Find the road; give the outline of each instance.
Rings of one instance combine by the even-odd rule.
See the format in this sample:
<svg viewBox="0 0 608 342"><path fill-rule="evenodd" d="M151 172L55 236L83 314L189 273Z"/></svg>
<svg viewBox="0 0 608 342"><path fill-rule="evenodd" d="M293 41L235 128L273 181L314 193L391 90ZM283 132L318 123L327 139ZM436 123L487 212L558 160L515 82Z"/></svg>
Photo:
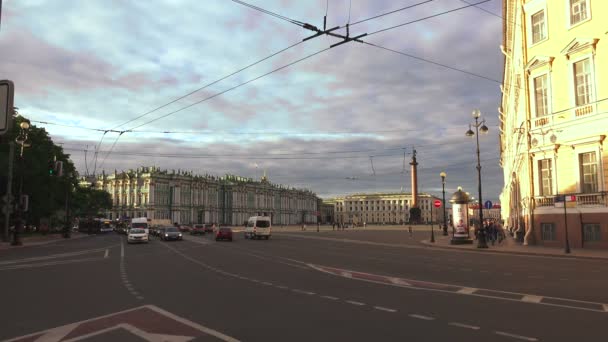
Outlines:
<svg viewBox="0 0 608 342"><path fill-rule="evenodd" d="M608 337L605 326L608 321L607 261L498 254L432 249L419 244L428 232L416 231L413 237L403 231L282 232L276 228L270 240L246 240L237 232L234 242L214 242L210 236L185 236L185 241L165 242L154 240L146 245L128 245L124 236L111 233L40 246L0 251L0 281L3 297L0 309L0 339L60 341L68 340L97 341L185 340L208 341L402 341L408 339L423 341L605 341Z"/></svg>

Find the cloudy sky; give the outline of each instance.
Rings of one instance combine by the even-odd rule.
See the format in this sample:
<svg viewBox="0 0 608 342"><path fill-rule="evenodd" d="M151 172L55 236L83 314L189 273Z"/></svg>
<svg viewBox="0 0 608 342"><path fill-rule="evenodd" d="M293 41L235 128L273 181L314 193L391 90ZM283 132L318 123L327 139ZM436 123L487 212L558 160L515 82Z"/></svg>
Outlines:
<svg viewBox="0 0 608 342"><path fill-rule="evenodd" d="M351 0L290 1L286 0L247 0L252 4L294 20L322 27L327 8L328 27L346 26L350 10L351 36L367 33L366 42L487 77L489 80L353 41L327 50L341 39L325 35L302 43L312 32L287 21L260 12L228 0L149 0L145 1L107 0L4 0L0 33L0 77L15 81L15 106L37 126L46 128L56 143L62 143L82 175L134 168L145 165L219 175L230 174L258 178L265 169L272 182L309 188L324 197L360 192L410 191L409 160L414 147L418 152L420 192L441 193L440 171L447 171L447 191L454 191L459 185L476 194L475 142L464 135L471 120L471 111L478 108L486 119L491 133L480 137L483 172L484 199L497 200L503 185L502 171L498 164L498 127L499 83L491 80L501 80L503 59L499 50L502 34L501 1L496 0L380 32L374 32L468 5L463 0ZM300 41L296 46L202 90L194 91ZM360 23L356 22L424 1L422 5ZM257 77L318 52L323 51L262 78ZM345 34L345 28L334 32Z"/></svg>

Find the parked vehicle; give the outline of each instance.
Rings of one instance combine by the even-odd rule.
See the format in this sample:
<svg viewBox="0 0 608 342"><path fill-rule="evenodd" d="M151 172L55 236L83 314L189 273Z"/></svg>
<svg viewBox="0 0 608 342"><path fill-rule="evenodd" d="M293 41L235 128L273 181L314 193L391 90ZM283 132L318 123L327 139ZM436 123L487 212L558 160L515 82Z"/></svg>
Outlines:
<svg viewBox="0 0 608 342"><path fill-rule="evenodd" d="M204 224L194 224L194 225L190 231L190 234L193 235L205 235L206 231L206 225Z"/></svg>
<svg viewBox="0 0 608 342"><path fill-rule="evenodd" d="M247 225L245 229L245 238L255 239L259 239L263 238L267 240L271 237L271 221L270 217L266 216L254 216L249 218Z"/></svg>
<svg viewBox="0 0 608 342"><path fill-rule="evenodd" d="M227 227L222 227L218 229L215 235L215 241L224 240L232 241L233 239L233 233L231 228Z"/></svg>
<svg viewBox="0 0 608 342"><path fill-rule="evenodd" d="M166 241L171 240L182 240L183 236L182 232L180 232L178 228L172 227L166 227L163 231L161 235L161 239Z"/></svg>
<svg viewBox="0 0 608 342"><path fill-rule="evenodd" d="M127 241L129 244L134 243L148 243L149 241L149 235L144 228L131 228L127 236Z"/></svg>
<svg viewBox="0 0 608 342"><path fill-rule="evenodd" d="M181 225L180 224L179 229L182 233L191 231L192 228L190 226L186 225Z"/></svg>
<svg viewBox="0 0 608 342"><path fill-rule="evenodd" d="M205 224L205 232L214 232L215 228L215 224Z"/></svg>
<svg viewBox="0 0 608 342"><path fill-rule="evenodd" d="M166 228L164 227L160 227L155 230L155 235L159 237L162 237L164 234L164 232Z"/></svg>

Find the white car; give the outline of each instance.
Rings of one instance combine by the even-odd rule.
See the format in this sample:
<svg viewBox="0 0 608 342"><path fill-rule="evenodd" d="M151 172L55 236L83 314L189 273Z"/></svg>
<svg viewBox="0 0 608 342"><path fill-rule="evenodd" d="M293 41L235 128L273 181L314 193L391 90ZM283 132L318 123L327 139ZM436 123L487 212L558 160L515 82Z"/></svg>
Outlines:
<svg viewBox="0 0 608 342"><path fill-rule="evenodd" d="M127 241L129 244L132 243L148 243L149 241L149 236L145 229L141 228L133 228L129 230L127 237Z"/></svg>
<svg viewBox="0 0 608 342"><path fill-rule="evenodd" d="M247 225L245 229L245 238L258 239L263 238L267 240L271 237L271 221L270 217L266 216L254 216L249 218Z"/></svg>

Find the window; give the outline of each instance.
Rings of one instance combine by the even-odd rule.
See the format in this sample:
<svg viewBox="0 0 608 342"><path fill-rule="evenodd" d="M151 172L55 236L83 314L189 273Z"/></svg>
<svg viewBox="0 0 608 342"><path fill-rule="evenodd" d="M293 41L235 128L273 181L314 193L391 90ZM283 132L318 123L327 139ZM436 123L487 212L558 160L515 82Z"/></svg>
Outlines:
<svg viewBox="0 0 608 342"><path fill-rule="evenodd" d="M544 159L538 161L539 176L540 194L542 196L547 196L553 194L552 187L552 159Z"/></svg>
<svg viewBox="0 0 608 342"><path fill-rule="evenodd" d="M544 74L533 79L534 85L534 91L535 111L537 117L545 116L549 114L548 97L548 75Z"/></svg>
<svg viewBox="0 0 608 342"><path fill-rule="evenodd" d="M600 241L600 225L596 223L585 223L583 226L584 241Z"/></svg>
<svg viewBox="0 0 608 342"><path fill-rule="evenodd" d="M541 239L545 241L552 241L556 240L556 234L555 225L552 223L541 223Z"/></svg>
<svg viewBox="0 0 608 342"><path fill-rule="evenodd" d="M590 103L593 101L592 82L591 64L590 57L576 62L573 64L576 105L579 106L585 105Z"/></svg>
<svg viewBox="0 0 608 342"><path fill-rule="evenodd" d="M579 154L580 176L581 192L586 193L593 193L598 191L598 174L596 154L595 152L588 152Z"/></svg>
<svg viewBox="0 0 608 342"><path fill-rule="evenodd" d="M574 25L581 22L586 20L589 17L587 0L569 0L570 4L570 25Z"/></svg>
<svg viewBox="0 0 608 342"><path fill-rule="evenodd" d="M544 10L542 10L537 12L531 16L532 36L532 43L535 44L545 39L546 37L545 14Z"/></svg>

